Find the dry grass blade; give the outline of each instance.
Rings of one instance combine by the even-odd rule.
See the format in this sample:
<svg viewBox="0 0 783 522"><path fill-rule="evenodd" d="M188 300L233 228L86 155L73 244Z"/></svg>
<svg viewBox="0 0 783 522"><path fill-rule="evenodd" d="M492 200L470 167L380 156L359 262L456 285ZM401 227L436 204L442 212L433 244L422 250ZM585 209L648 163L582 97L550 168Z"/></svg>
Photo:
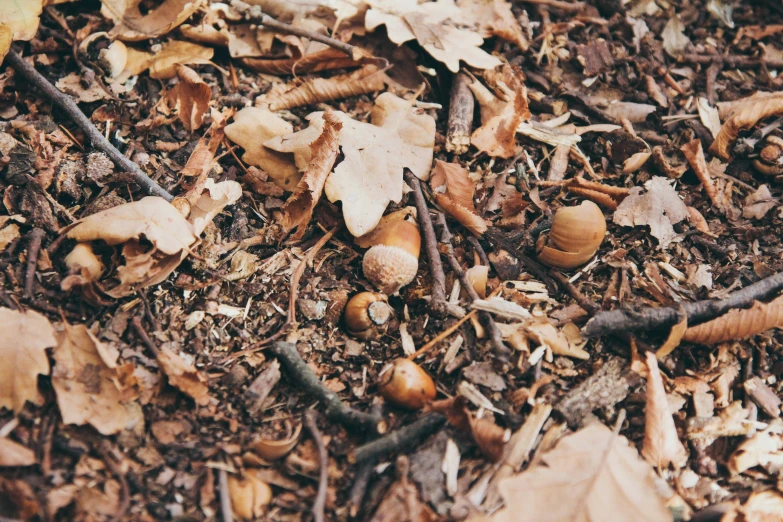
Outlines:
<svg viewBox="0 0 783 522"><path fill-rule="evenodd" d="M749 128L764 118L783 112L783 96L771 96L741 104L723 125L709 150L713 154L724 160L729 160L731 153L730 149L737 138L741 130Z"/></svg>
<svg viewBox="0 0 783 522"><path fill-rule="evenodd" d="M733 310L720 317L696 326L688 328L683 338L684 341L699 344L710 345L731 340L738 340L750 337L776 327L783 327L783 297L780 297L769 303L755 302L749 309Z"/></svg>
<svg viewBox="0 0 783 522"><path fill-rule="evenodd" d="M715 206L719 208L722 206L718 195L717 189L710 175L700 140L696 139L682 146L681 150L686 157L698 178L702 183L706 193Z"/></svg>
<svg viewBox="0 0 783 522"><path fill-rule="evenodd" d="M367 65L364 67L351 73L327 78L313 78L267 101L270 111L276 111L369 93L383 90L385 85L385 74L375 65Z"/></svg>

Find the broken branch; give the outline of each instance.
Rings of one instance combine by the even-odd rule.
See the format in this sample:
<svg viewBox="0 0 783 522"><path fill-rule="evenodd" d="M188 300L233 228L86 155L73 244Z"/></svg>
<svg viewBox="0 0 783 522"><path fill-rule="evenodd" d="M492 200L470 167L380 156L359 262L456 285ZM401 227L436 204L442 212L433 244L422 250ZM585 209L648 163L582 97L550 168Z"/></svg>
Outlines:
<svg viewBox="0 0 783 522"><path fill-rule="evenodd" d="M462 154L468 151L471 137L474 108L474 95L468 86L471 81L467 74L461 72L454 76L450 94L450 101L446 142L446 151Z"/></svg>
<svg viewBox="0 0 783 522"><path fill-rule="evenodd" d="M317 426L315 412L312 410L308 410L304 413L303 420L304 426L310 433L316 446L319 457L319 480L317 494L312 509L314 522L324 522L326 518L324 514L328 481L328 453L324 443L323 438Z"/></svg>
<svg viewBox="0 0 783 522"><path fill-rule="evenodd" d="M446 422L446 417L438 413L428 413L416 421L383 437L359 447L348 457L351 462L358 463L372 460L374 461L417 444L436 431Z"/></svg>

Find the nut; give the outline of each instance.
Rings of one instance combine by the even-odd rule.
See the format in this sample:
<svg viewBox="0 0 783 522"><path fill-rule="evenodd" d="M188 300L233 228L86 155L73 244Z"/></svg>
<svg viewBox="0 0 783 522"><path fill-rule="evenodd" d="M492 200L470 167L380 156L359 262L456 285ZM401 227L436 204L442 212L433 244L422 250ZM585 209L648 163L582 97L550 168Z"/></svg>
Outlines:
<svg viewBox="0 0 783 522"><path fill-rule="evenodd" d="M765 145L761 150L758 158L753 160L753 167L760 173L772 177L777 177L783 175L783 139L776 136L768 136Z"/></svg>
<svg viewBox="0 0 783 522"><path fill-rule="evenodd" d="M363 260L363 272L365 277L387 295L397 293L399 289L408 284L415 278L418 268L418 260L421 243L421 237L418 229L415 224L404 220L399 220L391 223L378 235L374 245L365 254Z"/></svg>
<svg viewBox="0 0 783 522"><path fill-rule="evenodd" d="M346 305L344 313L346 328L351 335L360 339L367 340L377 339L386 333L393 314L392 310L388 303L385 295L379 293L363 292L352 297Z"/></svg>
<svg viewBox="0 0 783 522"><path fill-rule="evenodd" d="M381 395L388 401L397 406L409 409L419 409L436 397L436 390L433 380L419 365L405 358L395 359L390 368L381 373L379 388Z"/></svg>
<svg viewBox="0 0 783 522"><path fill-rule="evenodd" d="M107 32L98 32L87 36L79 45L78 51L82 58L87 62L96 65L104 74L113 78L117 77L124 69L127 62L127 47L120 41L112 41Z"/></svg>
<svg viewBox="0 0 783 522"><path fill-rule="evenodd" d="M65 263L70 273L82 275L86 279L92 281L97 279L104 273L104 266L100 259L95 255L90 245L86 243L78 243L70 253L65 257Z"/></svg>
<svg viewBox="0 0 783 522"><path fill-rule="evenodd" d="M591 259L600 246L606 233L606 221L600 208L594 203L590 201L583 201L580 206L568 207L563 207L557 210L553 219L551 228L548 234L542 234L537 243L538 258L542 263L556 268L569 269L583 265Z"/></svg>

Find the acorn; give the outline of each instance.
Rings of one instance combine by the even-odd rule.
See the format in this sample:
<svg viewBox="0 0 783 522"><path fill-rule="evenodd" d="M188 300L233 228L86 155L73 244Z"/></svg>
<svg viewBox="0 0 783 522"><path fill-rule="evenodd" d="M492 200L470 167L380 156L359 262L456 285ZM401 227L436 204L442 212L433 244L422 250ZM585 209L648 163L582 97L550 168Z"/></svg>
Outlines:
<svg viewBox="0 0 783 522"><path fill-rule="evenodd" d="M397 293L399 289L413 281L418 269L418 260L421 244L421 237L417 226L409 221L399 220L391 223L377 236L375 243L365 254L363 260L363 275L382 292L388 295Z"/></svg>
<svg viewBox="0 0 783 522"><path fill-rule="evenodd" d="M407 358L399 358L394 361L389 368L381 373L379 384L379 391L386 400L399 407L410 409L419 409L435 398L436 394L435 384L429 375L417 364Z"/></svg>
<svg viewBox="0 0 783 522"><path fill-rule="evenodd" d="M370 292L362 292L352 297L346 305L344 313L345 324L350 335L364 340L375 340L385 334L389 326L393 313L384 294Z"/></svg>
<svg viewBox="0 0 783 522"><path fill-rule="evenodd" d="M602 211L596 204L590 201L583 201L580 205L572 207L562 207L556 211L548 234L542 234L537 241L537 248L538 260L549 266L565 269L575 268L588 262L599 248L606 234L606 221Z"/></svg>
<svg viewBox="0 0 783 522"><path fill-rule="evenodd" d="M754 167L759 173L778 179L783 175L783 139L776 136L767 136L765 145L760 152L758 158L754 159L752 163Z"/></svg>
<svg viewBox="0 0 783 522"><path fill-rule="evenodd" d="M79 45L78 50L81 57L87 63L93 64L103 73L108 76L113 78L119 76L124 69L127 62L127 49L123 42L118 40L112 41L111 37L105 32L99 32L88 35Z"/></svg>
<svg viewBox="0 0 783 522"><path fill-rule="evenodd" d="M78 243L73 249L65 258L65 264L71 274L80 274L90 281L98 279L103 273L105 268L102 262L95 254L89 243Z"/></svg>

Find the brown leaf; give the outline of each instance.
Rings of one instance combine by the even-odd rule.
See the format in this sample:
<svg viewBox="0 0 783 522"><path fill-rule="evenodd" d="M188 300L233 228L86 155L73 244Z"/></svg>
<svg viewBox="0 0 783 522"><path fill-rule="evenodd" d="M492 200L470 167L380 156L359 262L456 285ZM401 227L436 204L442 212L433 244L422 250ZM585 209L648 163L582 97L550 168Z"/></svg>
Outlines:
<svg viewBox="0 0 783 522"><path fill-rule="evenodd" d="M276 111L349 97L384 90L385 86L385 75L376 65L367 65L359 70L346 74L325 78L316 77L273 97L264 99L271 111Z"/></svg>
<svg viewBox="0 0 783 522"><path fill-rule="evenodd" d="M674 189L664 178L655 176L645 184L647 192L642 195L642 187L634 187L614 213L613 222L622 226L634 226L649 225L651 235L657 238L659 243L659 248L665 248L677 236L672 225L680 222L690 216L687 208Z"/></svg>
<svg viewBox="0 0 783 522"><path fill-rule="evenodd" d="M122 403L123 391L120 386L117 362L118 354L116 350L102 343L83 325L71 325L64 322L64 330L58 334L58 343L53 352L55 364L52 374L52 384L57 395L57 400L64 424L84 425L88 423L104 435L117 434L126 427L127 419L126 410Z"/></svg>
<svg viewBox="0 0 783 522"><path fill-rule="evenodd" d="M139 41L164 35L181 24L191 16L202 4L202 0L165 0L160 6L143 16L139 8L142 0L102 0L101 14L115 22L115 27L111 30L111 35L125 41Z"/></svg>
<svg viewBox="0 0 783 522"><path fill-rule="evenodd" d="M180 81L168 94L169 98L177 109L179 118L185 128L190 131L200 128L203 122L205 112L208 110L212 92L210 88L198 75L194 70L184 65L176 64L175 70Z"/></svg>
<svg viewBox="0 0 783 522"><path fill-rule="evenodd" d="M0 467L7 467L30 466L36 464L37 460L33 451L25 446L4 437L0 439Z"/></svg>
<svg viewBox="0 0 783 522"><path fill-rule="evenodd" d="M684 341L699 344L710 345L732 340L739 340L748 338L773 328L783 326L783 296L768 303L755 302L750 308L733 310L717 318L695 326L689 327L683 338Z"/></svg>
<svg viewBox="0 0 783 522"><path fill-rule="evenodd" d="M45 350L56 345L55 331L48 319L34 311L21 312L5 308L0 308L0 353L3 363L0 373L0 407L4 407L16 413L20 412L28 400L34 402L38 398L37 383L39 374L48 375L50 370L49 362Z"/></svg>
<svg viewBox="0 0 783 522"><path fill-rule="evenodd" d="M452 216L477 236L481 236L487 229L486 223L476 212L473 200L475 189L475 183L469 179L467 170L455 163L447 163L436 159L430 182L436 201Z"/></svg>
<svg viewBox="0 0 783 522"><path fill-rule="evenodd" d="M434 522L440 519L420 497L419 493L414 483L410 482L408 478L409 464L407 457L399 456L396 462L396 469L397 479L388 490L385 496L373 515L369 522Z"/></svg>
<svg viewBox="0 0 783 522"><path fill-rule="evenodd" d="M27 0L22 2L8 1L0 3L0 63L3 60L11 45L12 41L21 40L30 40L36 35L39 23L39 19L43 8L41 0Z"/></svg>
<svg viewBox="0 0 783 522"><path fill-rule="evenodd" d="M764 118L783 113L783 96L780 92L775 95L756 99L750 99L740 104L723 124L719 133L710 148L710 152L724 160L728 160L731 155L731 149L741 130L748 129Z"/></svg>
<svg viewBox="0 0 783 522"><path fill-rule="evenodd" d="M281 440L259 439L250 444L249 449L265 460L271 462L280 459L289 453L299 442L302 429L302 424L298 424L292 435L286 439Z"/></svg>
<svg viewBox="0 0 783 522"><path fill-rule="evenodd" d="M683 312L681 312L682 318L677 324L673 326L666 340L656 353L656 357L660 360L669 355L672 351L678 347L687 329L687 315Z"/></svg>
<svg viewBox="0 0 783 522"><path fill-rule="evenodd" d="M259 479L252 473L243 471L241 477L231 476L228 480L228 489L234 514L242 520L254 520L263 516L267 505L272 501L272 491L269 485Z"/></svg>
<svg viewBox="0 0 783 522"><path fill-rule="evenodd" d="M497 462L502 458L505 444L510 439L510 431L500 427L490 418L476 418L467 408L467 399L463 396L456 396L452 398L430 402L428 410L444 414L451 425L464 432L470 432L477 445L484 455L493 462Z"/></svg>
<svg viewBox="0 0 783 522"><path fill-rule="evenodd" d="M783 511L783 496L780 492L772 490L753 492L742 506L737 506L730 512L723 515L720 522L780 522Z"/></svg>
<svg viewBox="0 0 783 522"><path fill-rule="evenodd" d="M529 48L528 38L511 9L511 4L504 0L458 0L457 4L461 11L459 21L469 27L473 28L483 38L494 36L515 44L524 52Z"/></svg>
<svg viewBox="0 0 783 522"><path fill-rule="evenodd" d="M140 65L144 65L144 69L150 68L150 77L156 79L170 79L176 76L176 65L203 64L209 64L212 58L214 53L213 49L188 42L175 40L163 44L161 50L147 59L146 64L144 58L141 58ZM129 52L128 62L132 59Z"/></svg>
<svg viewBox="0 0 783 522"><path fill-rule="evenodd" d="M157 360L161 370L167 375L169 383L187 395L195 400L197 404L204 406L208 405L211 401L206 377L191 364L184 360L182 356L172 351L166 347L161 347L158 354Z"/></svg>
<svg viewBox="0 0 783 522"><path fill-rule="evenodd" d="M651 352L647 352L646 359L648 373L647 382L647 396L645 412L645 434L643 446L641 453L648 462L662 470L667 468L671 463L677 471L686 464L688 456L686 451L679 438L669 407L666 393L655 355Z"/></svg>
<svg viewBox="0 0 783 522"><path fill-rule="evenodd" d="M742 214L744 218L748 218L761 219L773 208L779 204L779 200L772 197L767 185L762 185L753 193L748 195L745 199Z"/></svg>
<svg viewBox="0 0 783 522"><path fill-rule="evenodd" d="M494 522L504 522L598 520L630 520L652 522L671 522L672 516L656 492L654 472L650 465L640 459L636 451L625 438L615 434L600 423L593 423L574 434L564 437L553 450L543 455L542 463L520 474L500 481L498 487L506 507L498 511L489 519Z"/></svg>
<svg viewBox="0 0 783 522"><path fill-rule="evenodd" d="M680 150L682 151L692 168L698 179L702 182L705 192L716 207L721 208L720 202L717 197L717 190L709 172L707 164L702 148L700 140L696 139L682 146Z"/></svg>
<svg viewBox="0 0 783 522"><path fill-rule="evenodd" d="M333 48L321 49L304 55L298 54L292 58L271 59L249 58L241 58L239 62L251 69L262 73L280 75L301 74L336 69L351 68L356 67L360 64L341 51Z"/></svg>

